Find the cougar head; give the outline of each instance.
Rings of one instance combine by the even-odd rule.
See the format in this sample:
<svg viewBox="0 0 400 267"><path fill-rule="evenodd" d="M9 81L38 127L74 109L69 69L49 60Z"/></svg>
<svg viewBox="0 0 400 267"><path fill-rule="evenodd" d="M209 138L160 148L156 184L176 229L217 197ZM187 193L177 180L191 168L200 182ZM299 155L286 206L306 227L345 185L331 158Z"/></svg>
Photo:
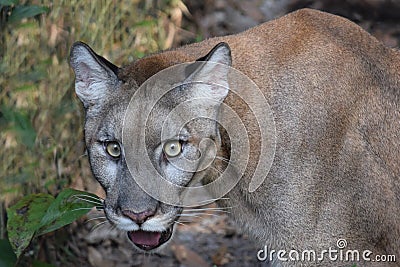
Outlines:
<svg viewBox="0 0 400 267"><path fill-rule="evenodd" d="M97 54L86 44L78 42L72 46L70 60L71 65L75 73L75 90L84 107L85 113L85 141L92 172L105 191L104 211L109 221L121 230L126 231L129 239L138 249L148 251L158 248L169 241L174 231L174 224L178 220L183 208L178 201L169 202L154 196L139 184L139 180L162 191L153 173L158 174L167 182L177 186L177 200L185 193L185 188L193 184L197 177L203 177L211 172L206 168L199 170L200 163L190 169L180 168L188 161L198 160L219 149L220 144L218 127L215 119L218 115L219 106L228 93L227 73L219 65L231 65L231 59L229 45L222 43L216 46L209 54L202 58L203 64L186 67L186 73L180 82L164 95L157 80L147 84L145 90L140 90L134 77L124 75L122 79L120 73L124 71ZM149 172L148 167L141 163L144 157L148 158L156 172ZM146 118L142 118L148 105L152 105L151 111ZM213 145L205 145L200 142L205 139L214 140ZM194 79L202 79L208 85L192 83ZM124 129L128 114L130 119L128 130ZM219 64L209 66L203 62L214 62ZM172 112L178 105L181 105L179 112ZM128 137L124 136L123 130L129 131ZM213 84L216 79L222 87ZM197 103L191 103L192 99L198 99ZM186 120L191 116L198 119ZM154 104L155 97L160 99ZM139 140L144 140L143 147ZM168 117L171 112L173 116ZM135 101L131 101L134 96Z"/></svg>

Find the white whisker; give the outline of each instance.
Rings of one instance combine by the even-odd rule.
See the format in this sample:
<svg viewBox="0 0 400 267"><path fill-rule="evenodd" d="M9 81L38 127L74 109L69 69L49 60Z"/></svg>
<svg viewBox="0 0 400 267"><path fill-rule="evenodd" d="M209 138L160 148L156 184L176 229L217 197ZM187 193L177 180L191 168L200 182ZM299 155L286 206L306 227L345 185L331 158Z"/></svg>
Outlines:
<svg viewBox="0 0 400 267"><path fill-rule="evenodd" d="M175 221L173 222L183 226L187 226L188 225L184 224L190 221Z"/></svg>
<svg viewBox="0 0 400 267"><path fill-rule="evenodd" d="M77 195L73 196L73 197L78 199L84 201L96 204L100 204L102 205L104 200L100 199L102 198L97 198L92 196L84 195Z"/></svg>
<svg viewBox="0 0 400 267"><path fill-rule="evenodd" d="M217 168L213 166L208 167L215 170L218 172L218 173L222 175L223 173L223 171L222 171Z"/></svg>
<svg viewBox="0 0 400 267"><path fill-rule="evenodd" d="M217 198L213 199L210 199L201 201L198 203L207 203L211 201L212 202L219 200L229 200L229 198Z"/></svg>
<svg viewBox="0 0 400 267"><path fill-rule="evenodd" d="M227 209L231 209L231 207L219 207L215 208L211 207L209 208L199 208L189 209L185 209L184 212L201 211L215 211L226 212Z"/></svg>
<svg viewBox="0 0 400 267"><path fill-rule="evenodd" d="M85 197L91 199L98 200L102 201L103 200L102 198L97 196L96 194L95 196L84 194L77 194L72 197Z"/></svg>
<svg viewBox="0 0 400 267"><path fill-rule="evenodd" d="M93 208L79 208L71 210L71 212L81 210L90 210Z"/></svg>
<svg viewBox="0 0 400 267"><path fill-rule="evenodd" d="M89 203L101 206L103 205L103 203L95 202L90 200L86 200L84 199L78 198L79 200Z"/></svg>
<svg viewBox="0 0 400 267"><path fill-rule="evenodd" d="M99 223L93 226L91 230L90 231L92 232L96 230L100 227L105 225L105 224L109 222L106 220L104 221Z"/></svg>
<svg viewBox="0 0 400 267"><path fill-rule="evenodd" d="M181 214L180 216L183 217L189 217L198 218L202 218L202 216L194 214L194 215Z"/></svg>
<svg viewBox="0 0 400 267"><path fill-rule="evenodd" d="M206 213L202 212L204 213L195 213L185 214L181 214L181 216L186 217L202 217L203 215L206 216L213 216L218 217L221 215L217 214L210 213ZM228 211L227 213L229 213Z"/></svg>
<svg viewBox="0 0 400 267"><path fill-rule="evenodd" d="M219 156L215 156L215 158L219 159L225 162L229 163L231 161L229 159Z"/></svg>
<svg viewBox="0 0 400 267"><path fill-rule="evenodd" d="M215 159L218 159L222 161L231 165L237 169L241 169L239 168L228 159L218 156L216 156Z"/></svg>
<svg viewBox="0 0 400 267"><path fill-rule="evenodd" d="M99 216L101 217L96 217L86 220L85 224L86 223L87 223L94 220L105 219L107 219L107 217L103 216Z"/></svg>

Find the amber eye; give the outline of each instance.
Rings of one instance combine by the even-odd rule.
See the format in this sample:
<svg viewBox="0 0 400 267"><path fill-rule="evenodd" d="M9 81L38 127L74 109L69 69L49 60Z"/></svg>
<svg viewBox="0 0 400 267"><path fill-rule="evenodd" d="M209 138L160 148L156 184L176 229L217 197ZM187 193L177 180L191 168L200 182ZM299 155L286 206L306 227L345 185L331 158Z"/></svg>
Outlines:
<svg viewBox="0 0 400 267"><path fill-rule="evenodd" d="M114 141L109 141L108 143L107 141L105 148L106 146L106 151L111 157L116 158L120 157L121 153L121 149L119 143Z"/></svg>
<svg viewBox="0 0 400 267"><path fill-rule="evenodd" d="M181 141L175 140L170 140L172 141L168 141L164 144L163 149L164 153L169 157L174 157L178 156L181 152L182 146L180 142Z"/></svg>

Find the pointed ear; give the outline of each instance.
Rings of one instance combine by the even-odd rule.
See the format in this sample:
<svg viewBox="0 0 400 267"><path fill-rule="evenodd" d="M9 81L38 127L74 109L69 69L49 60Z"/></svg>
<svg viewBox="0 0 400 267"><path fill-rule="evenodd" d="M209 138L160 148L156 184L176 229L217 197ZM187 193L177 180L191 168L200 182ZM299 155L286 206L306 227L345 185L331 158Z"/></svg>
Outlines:
<svg viewBox="0 0 400 267"><path fill-rule="evenodd" d="M191 73L185 82L204 83L210 86L202 86L194 91L197 97L206 97L219 102L222 102L228 94L229 90L228 75L231 64L232 63L230 46L226 43L222 42L217 45L205 56L197 60L188 70Z"/></svg>
<svg viewBox="0 0 400 267"><path fill-rule="evenodd" d="M104 58L98 55L86 44L82 42L77 42L72 45L70 56L70 63L75 73L76 78L75 81L75 90L77 95L82 102L85 108L87 108L91 106L100 104L106 100L106 96L110 93L109 90L116 86L119 81L118 78L118 74L119 68Z"/></svg>

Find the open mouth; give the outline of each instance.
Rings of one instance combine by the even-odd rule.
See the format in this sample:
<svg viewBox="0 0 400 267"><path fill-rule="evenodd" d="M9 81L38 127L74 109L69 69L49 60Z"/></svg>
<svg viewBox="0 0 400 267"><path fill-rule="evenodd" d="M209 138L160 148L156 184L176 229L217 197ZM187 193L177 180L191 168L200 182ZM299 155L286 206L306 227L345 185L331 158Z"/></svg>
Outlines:
<svg viewBox="0 0 400 267"><path fill-rule="evenodd" d="M143 250L148 251L152 250L160 246L165 243L171 238L172 234L172 225L171 227L166 230L167 231L159 232L153 232L140 230L136 231L131 231L127 233L130 240L133 243L138 247Z"/></svg>

